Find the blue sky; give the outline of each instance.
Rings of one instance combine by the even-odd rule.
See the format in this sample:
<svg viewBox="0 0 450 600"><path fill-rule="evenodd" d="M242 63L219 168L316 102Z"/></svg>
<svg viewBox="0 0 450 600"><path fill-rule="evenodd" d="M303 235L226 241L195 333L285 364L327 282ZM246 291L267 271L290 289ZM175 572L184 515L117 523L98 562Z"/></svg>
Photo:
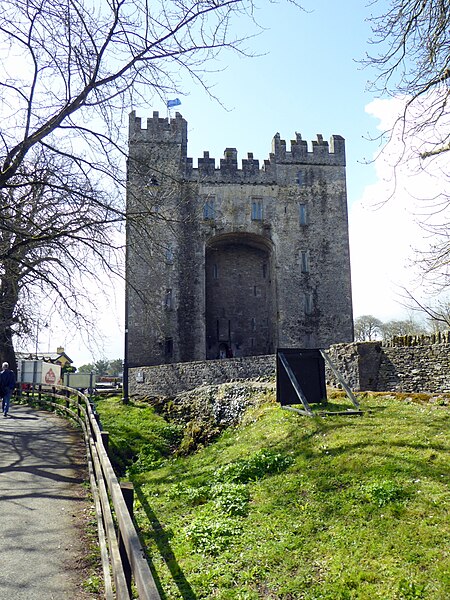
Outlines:
<svg viewBox="0 0 450 600"><path fill-rule="evenodd" d="M410 313L399 301L400 287L411 284L412 269L408 262L413 253L414 243L422 236L410 213L410 200L407 194L393 201L389 200L376 212L373 205L388 198L385 182L391 175L385 163L371 160L379 149L378 143L370 140L379 134L378 126L388 123L389 116L398 108L392 100L374 103L376 96L368 90L367 82L377 75L372 69L362 67L360 61L375 48L367 43L372 34L367 19L373 11L382 12L390 3L382 0L367 8L365 0L347 0L343 3L330 0L303 0L304 11L287 2L272 4L265 1L255 18L262 27L260 34L245 44L256 57L245 58L228 51L221 54L219 61L207 68L218 70L208 74L207 80L220 102L211 98L200 86L185 77L179 96L182 104L170 113L180 112L188 122L188 155L196 161L207 149L217 164L227 146L238 148L238 161L251 152L261 161L269 157L273 135L278 132L288 142L298 131L308 143L319 133L327 140L334 133L346 138L347 176L353 287L354 315L372 314L384 321L407 317ZM120 291L108 308L103 326L105 337L104 349L95 349L92 356L83 343L61 333L54 345L62 344L78 365L103 357L115 358L123 355L123 299ZM160 116L168 116L164 101L150 100L147 108L137 107L137 114L144 119L159 110ZM249 29L246 19L240 19L238 35L250 34L258 29ZM395 233L399 226L402 232L400 236Z"/></svg>
<svg viewBox="0 0 450 600"><path fill-rule="evenodd" d="M255 17L264 29L245 44L259 57L245 58L229 52L223 53L219 65L223 72L209 74L208 79L213 85L212 92L223 102L224 108L201 89L186 81L186 96L179 96L183 104L176 109L187 119L189 126L189 155L195 159L206 150L219 161L226 147L237 147L240 159L250 152L262 161L269 155L273 135L277 132L288 142L298 130L307 141L314 139L319 132L327 139L333 134L341 134L346 140L348 167L348 192L350 204L359 197L365 184L374 178L373 168L363 164L373 153L373 143L367 141L368 135L375 130L376 121L365 112L364 107L373 98L366 90L367 78L372 75L358 63L365 55L371 27L364 21L370 13L363 1L347 0L343 11L342 3L325 0L304 2L305 12L286 2L274 4L266 3ZM168 114L161 102L152 109L160 111L161 116Z"/></svg>

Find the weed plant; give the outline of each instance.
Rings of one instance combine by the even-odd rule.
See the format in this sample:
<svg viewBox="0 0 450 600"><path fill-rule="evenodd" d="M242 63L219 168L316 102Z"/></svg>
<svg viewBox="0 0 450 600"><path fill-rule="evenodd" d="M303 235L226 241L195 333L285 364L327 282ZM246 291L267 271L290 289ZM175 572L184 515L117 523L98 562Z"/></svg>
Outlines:
<svg viewBox="0 0 450 600"><path fill-rule="evenodd" d="M389 396L367 394L361 399L364 417L305 417L283 410L273 402L249 411L240 426L226 431L213 443L189 456L170 456L171 436L165 437L165 426L159 423L158 446L163 462L130 472L138 496L136 516L163 600L217 599L222 600L446 600L450 599L449 449L449 406L430 405ZM130 426L128 407L123 407L113 416ZM128 436L117 427L117 436ZM139 429L131 435L140 436Z"/></svg>

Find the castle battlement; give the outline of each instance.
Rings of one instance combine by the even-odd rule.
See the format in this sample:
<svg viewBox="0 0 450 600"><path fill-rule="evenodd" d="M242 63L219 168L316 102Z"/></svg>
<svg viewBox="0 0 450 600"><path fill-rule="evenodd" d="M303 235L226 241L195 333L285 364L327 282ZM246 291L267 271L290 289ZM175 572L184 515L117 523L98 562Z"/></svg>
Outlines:
<svg viewBox="0 0 450 600"><path fill-rule="evenodd" d="M187 144L187 122L180 113L176 112L175 118L170 119L159 116L159 111L154 111L152 117L146 119L146 128L142 128L142 119L136 116L136 111L132 111L129 116L129 143L144 142L165 142L182 143L185 147Z"/></svg>
<svg viewBox="0 0 450 600"><path fill-rule="evenodd" d="M268 139L266 160L258 160L252 152L240 155L232 143L217 157L207 150L196 160L187 156L187 122L179 113L163 119L156 111L150 119L139 119L134 112L130 116L129 154L127 164L127 248L126 259L128 364L135 367L272 354L276 348L323 348L333 344L353 340L353 330L344 138L335 135L327 142L320 134L312 143L304 141L298 132L287 142L276 132L271 145Z"/></svg>
<svg viewBox="0 0 450 600"><path fill-rule="evenodd" d="M136 111L131 111L129 118L129 137L130 145L142 143L172 143L181 145L181 154L180 158L185 164L187 177L193 177L197 175L204 177L233 177L244 178L261 176L265 178L276 170L276 166L281 164L294 165L320 165L345 166L345 139L339 135L332 135L329 142L323 139L323 135L317 134L317 139L311 142L311 152L308 148L308 144L297 131L294 139L290 141L290 150L287 150L286 141L280 138L280 134L276 133L272 141L271 152L268 159L264 160L261 167L259 160L254 158L253 153L248 153L246 158L241 161L241 168L239 168L237 148L226 148L217 168L216 161L207 151L197 160L198 168L194 168L193 159L187 157L187 121L177 111L174 118L160 117L158 111L153 112L153 117L146 119L146 128L142 128L142 119L136 116Z"/></svg>

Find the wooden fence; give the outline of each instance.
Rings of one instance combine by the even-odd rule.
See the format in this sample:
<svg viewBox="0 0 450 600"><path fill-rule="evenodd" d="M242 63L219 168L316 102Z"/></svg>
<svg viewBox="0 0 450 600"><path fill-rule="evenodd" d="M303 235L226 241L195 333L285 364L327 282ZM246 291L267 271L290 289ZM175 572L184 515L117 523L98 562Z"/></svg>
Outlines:
<svg viewBox="0 0 450 600"><path fill-rule="evenodd" d="M94 407L83 393L72 388L58 385L51 388L40 386L31 386L30 390L19 391L19 400L30 402L60 410L75 420L82 428L86 445L90 483L96 512L106 600L130 600L132 596L132 583L136 588L139 600L162 600L157 588L132 518L133 494L132 485L119 484L107 454L108 434L101 430ZM51 398L61 401L54 403Z"/></svg>

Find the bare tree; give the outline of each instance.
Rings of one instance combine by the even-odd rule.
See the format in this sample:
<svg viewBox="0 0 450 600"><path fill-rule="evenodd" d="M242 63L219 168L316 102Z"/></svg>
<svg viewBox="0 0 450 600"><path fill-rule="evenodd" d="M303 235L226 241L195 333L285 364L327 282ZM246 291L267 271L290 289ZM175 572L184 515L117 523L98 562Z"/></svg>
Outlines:
<svg viewBox="0 0 450 600"><path fill-rule="evenodd" d="M370 341L381 337L382 326L382 322L377 318L371 315L363 315L356 318L354 323L355 337L356 341Z"/></svg>
<svg viewBox="0 0 450 600"><path fill-rule="evenodd" d="M384 340L388 340L396 336L417 335L421 335L427 333L426 327L417 322L412 318L404 320L391 320L382 324L381 329L382 335Z"/></svg>
<svg viewBox="0 0 450 600"><path fill-rule="evenodd" d="M88 294L89 281L96 279L105 264L110 272L119 271L119 245L114 245L114 235L119 215L103 197L98 190L91 190L86 180L78 180L71 171L71 161L66 158L53 156L53 164L42 154L31 164L23 163L13 179L11 186L1 192L2 203L0 227L0 348L3 359L14 365L13 336L30 335L33 325L39 317L39 304L45 302L67 318L72 320L75 326L86 325L87 321L84 310Z"/></svg>
<svg viewBox="0 0 450 600"><path fill-rule="evenodd" d="M205 64L225 48L243 53L242 40L233 35L233 19L252 18L252 0L190 0L186 2L156 0L150 5L147 0L60 0L3 0L0 15L0 107L2 118L0 137L0 354L13 364L12 335L29 332L32 303L37 291L53 298L73 315L81 317L80 303L83 296L83 280L97 276L101 267L111 268L111 257L117 249L112 230L126 218L123 200L125 144L122 135L122 116L129 107L148 102L155 95L165 99L169 93L180 91L183 72L204 86Z"/></svg>
<svg viewBox="0 0 450 600"><path fill-rule="evenodd" d="M424 158L450 151L450 139L448 102L450 91L450 0L391 0L388 11L371 19L373 35L372 41L377 52L367 58L367 63L379 69L379 75L373 83L376 90L395 96L401 95L407 98L403 114L399 121L404 135L419 134L432 126L435 134L435 138L431 148L427 139L423 139L423 144L415 149Z"/></svg>
<svg viewBox="0 0 450 600"><path fill-rule="evenodd" d="M417 218L430 242L428 249L419 253L417 259L427 284L443 289L448 286L450 273L450 197L447 191L449 180L448 159L450 147L450 0L390 0L387 10L371 18L373 51L365 62L378 70L378 75L373 83L373 88L384 96L393 96L403 100L401 113L391 129L383 134L386 143L385 150L393 167L392 180L395 184L399 166L406 165L409 172L415 175L424 170L428 176L428 189L420 191L409 189L412 199L418 200ZM371 4L375 11L379 5L376 1Z"/></svg>

